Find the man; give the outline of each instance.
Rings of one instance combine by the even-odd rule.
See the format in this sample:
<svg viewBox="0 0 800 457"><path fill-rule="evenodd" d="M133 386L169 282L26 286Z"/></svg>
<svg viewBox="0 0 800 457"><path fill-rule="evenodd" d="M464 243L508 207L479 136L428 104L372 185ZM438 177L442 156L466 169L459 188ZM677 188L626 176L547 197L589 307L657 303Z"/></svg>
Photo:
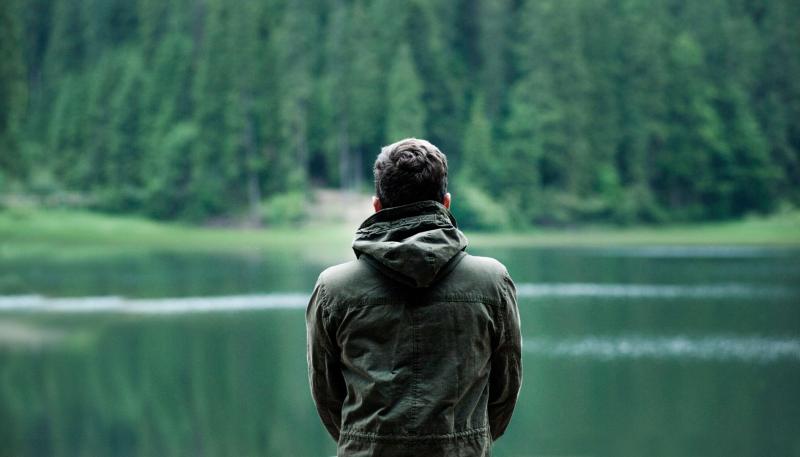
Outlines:
<svg viewBox="0 0 800 457"><path fill-rule="evenodd" d="M447 158L430 142L409 138L383 148L375 163L375 213L359 226L353 244L357 260L326 269L319 277L307 309L308 367L312 393L321 421L338 444L338 456L458 456L465 457L490 455L491 443L504 433L515 405L521 381L521 341L515 287L504 266L494 259L466 254L467 241L449 211L451 197L447 190Z"/></svg>

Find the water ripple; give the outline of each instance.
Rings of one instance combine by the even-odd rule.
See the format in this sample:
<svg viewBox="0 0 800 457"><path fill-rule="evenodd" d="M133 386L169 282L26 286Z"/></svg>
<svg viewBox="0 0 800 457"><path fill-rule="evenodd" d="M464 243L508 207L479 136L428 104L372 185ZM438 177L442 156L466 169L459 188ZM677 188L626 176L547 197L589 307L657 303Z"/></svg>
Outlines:
<svg viewBox="0 0 800 457"><path fill-rule="evenodd" d="M765 363L780 360L790 360L800 362L800 338L777 338L753 336L722 336L694 337L681 336L661 337L629 336L625 337L609 337L587 336L589 337L566 339L538 338L524 339L523 348L526 353L552 358L586 358L602 360L629 359L686 359L755 362Z"/></svg>
<svg viewBox="0 0 800 457"><path fill-rule="evenodd" d="M309 295L305 293L274 293L227 296L163 298L142 299L113 296L81 297L66 298L31 295L0 296L0 311L52 312L75 313L110 312L145 314L160 314L202 312L221 312L270 309L303 309L307 304ZM592 297L625 299L630 298L698 298L711 299L734 298L765 298L800 297L800 290L784 287L735 284L680 285L624 284L572 283L522 283L517 285L518 296L524 298Z"/></svg>
<svg viewBox="0 0 800 457"><path fill-rule="evenodd" d="M224 312L267 309L305 308L309 295L300 293L281 293L279 294L244 295L235 296L134 299L113 296L66 298L54 298L37 295L0 296L0 311L56 312L75 313L110 312L142 314L166 314L200 312Z"/></svg>
<svg viewBox="0 0 800 457"><path fill-rule="evenodd" d="M739 284L662 285L650 284L613 284L591 283L523 283L517 285L518 297L599 297L622 298L711 298L715 299L724 298L770 298L795 297L800 296L800 290L785 287L775 286Z"/></svg>
<svg viewBox="0 0 800 457"><path fill-rule="evenodd" d="M767 247L733 246L685 246L677 245L675 246L653 246L619 247L603 249L597 249L593 251L596 255L611 257L671 258L706 258L735 259L742 258L746 259L755 258L777 258L795 256L798 250L792 249Z"/></svg>

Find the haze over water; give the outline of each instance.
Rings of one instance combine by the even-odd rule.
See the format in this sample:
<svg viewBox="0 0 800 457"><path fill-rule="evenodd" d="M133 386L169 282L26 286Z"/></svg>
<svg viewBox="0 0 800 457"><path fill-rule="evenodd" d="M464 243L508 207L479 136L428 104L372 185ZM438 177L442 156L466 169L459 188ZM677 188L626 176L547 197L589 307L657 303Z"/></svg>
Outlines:
<svg viewBox="0 0 800 457"><path fill-rule="evenodd" d="M304 307L317 275L328 264L311 253L271 252L243 255L208 255L141 252L54 258L30 256L0 258L0 440L4 455L213 455L330 456L336 451L314 412L306 379ZM495 256L506 264L518 286L524 338L524 386L509 432L494 446L496 456L573 455L622 456L729 456L800 455L800 251L746 247L667 247L620 248L539 248L469 249L471 253Z"/></svg>

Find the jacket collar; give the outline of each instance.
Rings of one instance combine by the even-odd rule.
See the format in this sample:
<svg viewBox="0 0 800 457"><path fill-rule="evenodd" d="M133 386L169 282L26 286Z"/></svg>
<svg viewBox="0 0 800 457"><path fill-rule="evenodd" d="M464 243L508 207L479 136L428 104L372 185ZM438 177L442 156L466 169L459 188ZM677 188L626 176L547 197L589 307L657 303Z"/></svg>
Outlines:
<svg viewBox="0 0 800 457"><path fill-rule="evenodd" d="M447 208L440 203L430 200L400 206L387 208L375 213L364 221L356 232L353 248L357 257L364 260L387 276L399 282L417 288L430 286L450 271L462 258L468 243L467 239L457 227L456 220Z"/></svg>

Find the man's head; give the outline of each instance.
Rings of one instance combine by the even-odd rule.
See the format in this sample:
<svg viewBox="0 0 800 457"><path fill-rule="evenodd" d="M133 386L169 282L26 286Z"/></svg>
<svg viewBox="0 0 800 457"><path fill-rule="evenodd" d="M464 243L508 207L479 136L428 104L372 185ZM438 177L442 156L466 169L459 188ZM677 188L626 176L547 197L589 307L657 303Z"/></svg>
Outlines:
<svg viewBox="0 0 800 457"><path fill-rule="evenodd" d="M450 196L447 192L447 160L445 156L437 147L425 140L408 138L390 145L383 147L374 165L375 190L377 195L372 199L376 210L426 200L432 200L443 203L446 207L450 207Z"/></svg>

